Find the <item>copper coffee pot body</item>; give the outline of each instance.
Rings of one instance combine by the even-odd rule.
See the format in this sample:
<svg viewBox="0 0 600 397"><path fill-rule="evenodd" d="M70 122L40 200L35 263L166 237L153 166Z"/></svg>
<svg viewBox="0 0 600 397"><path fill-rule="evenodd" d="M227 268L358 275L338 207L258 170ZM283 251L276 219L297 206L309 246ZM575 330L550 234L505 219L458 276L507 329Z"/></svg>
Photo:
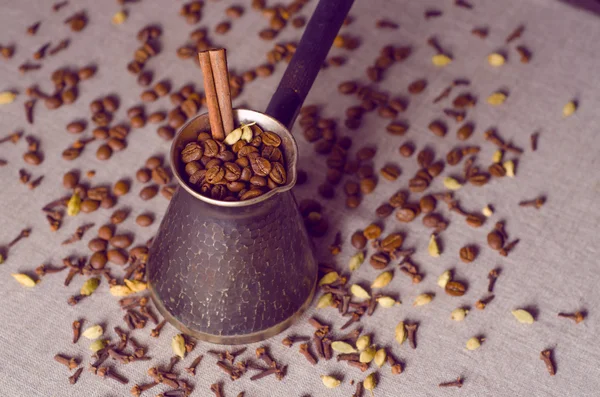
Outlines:
<svg viewBox="0 0 600 397"><path fill-rule="evenodd" d="M307 26L281 81L266 110L266 114L240 109L234 111L235 123L256 121L264 130L273 131L281 136L287 171L287 183L257 198L243 202L216 201L200 195L187 184L179 153L186 143L196 139L196 132L210 130L207 114L195 117L180 129L171 148L171 166L180 186L173 197L151 247L147 266L148 282L154 302L164 317L181 331L206 341L225 344L249 343L265 339L280 332L291 324L309 304L314 293L317 275L317 267L312 247L291 191L296 179L297 147L290 130L307 95L354 0L320 0Z"/></svg>
<svg viewBox="0 0 600 397"><path fill-rule="evenodd" d="M282 149L286 162L288 180L285 185L247 202L222 202L205 197L194 191L185 180L184 165L179 158L182 147L195 140L198 132L210 130L208 114L198 115L181 128L173 142L170 159L173 171L180 185L172 199L150 250L148 266L148 277L151 293L161 314L183 332L203 340L224 344L248 343L264 339L281 332L307 307L313 296L317 273L317 265L313 255L313 249L291 190L296 180L297 146L288 129L270 116L250 110L236 109L233 114L236 124L254 121L264 129L277 133L282 139Z"/></svg>

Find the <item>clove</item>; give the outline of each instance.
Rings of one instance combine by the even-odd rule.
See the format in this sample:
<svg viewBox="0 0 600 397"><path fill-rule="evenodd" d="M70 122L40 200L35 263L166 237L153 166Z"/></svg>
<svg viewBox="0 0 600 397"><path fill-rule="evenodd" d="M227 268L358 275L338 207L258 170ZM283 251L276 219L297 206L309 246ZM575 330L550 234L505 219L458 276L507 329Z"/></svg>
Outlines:
<svg viewBox="0 0 600 397"><path fill-rule="evenodd" d="M70 41L69 39L63 39L54 47L50 49L49 49L48 53L52 56L65 49L69 47Z"/></svg>
<svg viewBox="0 0 600 397"><path fill-rule="evenodd" d="M210 386L210 390L215 394L215 397L224 397L221 383L215 383Z"/></svg>
<svg viewBox="0 0 600 397"><path fill-rule="evenodd" d="M428 38L427 43L427 44L435 49L437 53L442 54L446 53L444 51L439 44L436 38L432 36L433 37Z"/></svg>
<svg viewBox="0 0 600 397"><path fill-rule="evenodd" d="M317 360L308 349L308 344L306 343L302 343L304 344L300 344L299 352L313 365L317 365Z"/></svg>
<svg viewBox="0 0 600 397"><path fill-rule="evenodd" d="M76 372L67 379L69 379L69 383L73 385L77 382L83 370L83 367L79 367Z"/></svg>
<svg viewBox="0 0 600 397"><path fill-rule="evenodd" d="M520 240L518 239L516 239L511 242L507 244L501 249L499 250L499 254L506 257L511 250L518 244Z"/></svg>
<svg viewBox="0 0 600 397"><path fill-rule="evenodd" d="M60 272L66 269L67 268L66 266L58 267L53 267L46 265L40 265L35 269L35 273L39 276L41 277L46 275L47 274L51 274Z"/></svg>
<svg viewBox="0 0 600 397"><path fill-rule="evenodd" d="M77 343L80 337L80 333L82 324L82 321L77 320L73 322L72 327L73 336L72 343L75 344Z"/></svg>
<svg viewBox="0 0 600 397"><path fill-rule="evenodd" d="M255 350L256 357L264 362L270 367L274 368L276 367L276 363L270 356L264 347L260 347Z"/></svg>
<svg viewBox="0 0 600 397"><path fill-rule="evenodd" d="M554 376L556 372L554 363L553 362L551 357L552 353L552 351L548 349L546 349L540 353L540 359L543 360L550 375Z"/></svg>
<svg viewBox="0 0 600 397"><path fill-rule="evenodd" d="M142 394L141 393L159 384L158 382L154 382L147 384L141 385L135 384L130 391L130 392L133 396L138 397Z"/></svg>
<svg viewBox="0 0 600 397"><path fill-rule="evenodd" d="M52 10L55 12L57 12L62 8L68 4L68 1L61 1L56 3L52 6Z"/></svg>
<svg viewBox="0 0 600 397"><path fill-rule="evenodd" d="M96 224L90 223L81 226L77 228L74 234L68 239L62 242L62 245L67 245L81 240L86 231L92 228Z"/></svg>
<svg viewBox="0 0 600 397"><path fill-rule="evenodd" d="M35 51L32 57L35 60L39 60L44 58L47 50L50 47L51 43L52 42L48 42L44 44L36 51Z"/></svg>
<svg viewBox="0 0 600 397"><path fill-rule="evenodd" d="M573 320L577 324L585 320L585 313L580 311L578 311L574 313L558 313L558 317L567 318Z"/></svg>
<svg viewBox="0 0 600 397"><path fill-rule="evenodd" d="M369 365L368 363L362 363L359 361L347 361L347 364L350 366L357 368L361 370L361 372L365 372L368 369Z"/></svg>
<svg viewBox="0 0 600 397"><path fill-rule="evenodd" d="M405 327L408 333L407 337L409 341L411 348L416 349L416 331L418 327L418 326L417 322L413 324L406 324Z"/></svg>
<svg viewBox="0 0 600 397"><path fill-rule="evenodd" d="M151 336L156 338L159 337L160 333L162 329L166 323L166 320L162 320L151 332Z"/></svg>
<svg viewBox="0 0 600 397"><path fill-rule="evenodd" d="M538 144L539 134L540 133L536 132L532 134L531 134L530 138L531 150L536 152Z"/></svg>
<svg viewBox="0 0 600 397"><path fill-rule="evenodd" d="M485 298L477 301L476 300L475 307L480 310L484 310L487 305L488 304L493 300L495 296L492 294Z"/></svg>
<svg viewBox="0 0 600 397"><path fill-rule="evenodd" d="M519 202L519 206L524 207L534 207L537 209L541 208L544 205L546 200L545 197L542 196L535 199L529 200L527 200Z"/></svg>
<svg viewBox="0 0 600 397"><path fill-rule="evenodd" d="M280 370L277 368L270 368L266 370L251 377L250 380L253 381L258 380L265 377L273 374L277 374Z"/></svg>
<svg viewBox="0 0 600 397"><path fill-rule="evenodd" d="M463 383L463 379L460 377L459 377L454 381L441 383L440 382L439 387L456 387L461 388Z"/></svg>
<svg viewBox="0 0 600 397"><path fill-rule="evenodd" d="M358 311L354 311L356 312L353 312L351 318L340 328L343 330L349 327L353 324L359 321L360 321L361 315Z"/></svg>
<svg viewBox="0 0 600 397"><path fill-rule="evenodd" d="M356 385L356 389L352 397L362 397L363 395L363 382L357 382Z"/></svg>
<svg viewBox="0 0 600 397"><path fill-rule="evenodd" d="M463 0L455 0L455 5L458 7L469 9L472 9L473 7L473 5Z"/></svg>
<svg viewBox="0 0 600 397"><path fill-rule="evenodd" d="M327 360L329 360L332 358L333 354L332 347L331 348L332 340L329 338L324 338L323 341L324 358Z"/></svg>
<svg viewBox="0 0 600 397"><path fill-rule="evenodd" d="M389 353L387 355L387 363L391 366L392 370L392 374L398 374L402 373L403 369L401 363L397 362L393 356Z"/></svg>
<svg viewBox="0 0 600 397"><path fill-rule="evenodd" d="M31 99L24 102L24 108L27 121L30 124L34 124L33 109L36 102L36 99Z"/></svg>
<svg viewBox="0 0 600 397"><path fill-rule="evenodd" d="M22 239L26 238L30 236L31 230L30 228L25 228L27 229L22 229L17 237L11 241L8 245L8 248L11 248Z"/></svg>
<svg viewBox="0 0 600 397"><path fill-rule="evenodd" d="M195 375L196 368L200 363L203 358L203 355L199 355L192 363L189 367L185 368L185 371L192 375L192 376Z"/></svg>
<svg viewBox="0 0 600 397"><path fill-rule="evenodd" d="M127 384L129 381L125 378L122 376L117 374L112 370L108 367L99 367L96 374L101 377L103 378L107 378L112 379L122 384Z"/></svg>
<svg viewBox="0 0 600 397"><path fill-rule="evenodd" d="M322 337L316 333L315 333L312 338L313 344L314 342L315 347L318 357L323 358L324 358L324 350L323 346Z"/></svg>
<svg viewBox="0 0 600 397"><path fill-rule="evenodd" d="M291 347L295 342L303 341L307 341L311 339L309 337L299 336L288 336L282 340L282 344L287 347Z"/></svg>
<svg viewBox="0 0 600 397"><path fill-rule="evenodd" d="M521 37L525 29L525 25L521 25L515 29L506 39L506 44L508 44L513 41Z"/></svg>
<svg viewBox="0 0 600 397"><path fill-rule="evenodd" d="M63 355L57 354L54 356L54 360L66 366L71 370L75 368L79 365L78 361L74 358L65 356Z"/></svg>
<svg viewBox="0 0 600 397"><path fill-rule="evenodd" d="M340 353L342 354L338 354L336 358L338 362L341 361L359 361L360 355L359 353Z"/></svg>
<svg viewBox="0 0 600 397"><path fill-rule="evenodd" d="M499 269L494 269L489 272L488 277L489 282L488 283L488 292L493 292L493 289L495 285L496 279L498 278L499 274Z"/></svg>

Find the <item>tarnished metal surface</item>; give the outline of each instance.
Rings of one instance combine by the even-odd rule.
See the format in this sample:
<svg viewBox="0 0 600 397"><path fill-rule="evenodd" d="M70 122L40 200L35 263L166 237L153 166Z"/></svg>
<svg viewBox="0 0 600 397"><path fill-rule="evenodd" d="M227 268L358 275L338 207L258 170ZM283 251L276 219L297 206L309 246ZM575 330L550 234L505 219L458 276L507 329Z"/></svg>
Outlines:
<svg viewBox="0 0 600 397"><path fill-rule="evenodd" d="M311 244L291 191L285 190L250 205L233 207L218 206L189 193L189 186L183 186L173 197L150 251L148 274L151 291L159 309L171 323L183 331L201 339L217 343L234 344L261 340L280 332L308 305L314 291L317 273L317 265L313 256ZM295 175L295 144L289 132L281 124L279 130L269 128L283 137L288 168ZM189 129L206 129L207 115L202 115L180 131L173 145L184 145L192 135ZM181 166L175 149L171 160L180 184L185 184L179 173Z"/></svg>

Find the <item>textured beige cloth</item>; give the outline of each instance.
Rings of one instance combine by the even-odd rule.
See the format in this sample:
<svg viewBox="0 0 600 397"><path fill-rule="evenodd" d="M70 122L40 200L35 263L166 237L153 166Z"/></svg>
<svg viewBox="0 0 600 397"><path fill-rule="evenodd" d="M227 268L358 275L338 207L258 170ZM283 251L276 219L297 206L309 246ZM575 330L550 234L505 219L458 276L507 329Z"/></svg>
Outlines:
<svg viewBox="0 0 600 397"><path fill-rule="evenodd" d="M428 232L419 221L405 226L391 217L385 221L385 232L400 231L408 234L405 246L418 248L414 259L426 277L415 287L399 271L385 291L400 296L403 306L378 310L363 326L378 346L386 346L406 365L403 375L391 375L388 365L381 369L375 396L596 396L600 394L598 323L598 225L600 221L599 136L597 132L600 77L600 23L595 15L548 0L473 0L474 10L456 8L453 1L358 0L351 12L356 21L342 31L361 37L361 46L351 54L336 48L331 54L351 56L345 66L322 71L306 103L322 104L322 115L343 121L344 108L356 104L356 98L337 95L337 84L350 78L367 84L365 71L385 44L412 45L415 51L406 62L390 67L380 88L408 98L407 85L416 78L427 78L429 85L423 94L411 97L407 112L400 116L411 124L406 137L392 137L385 132L385 121L369 113L358 131L339 130L354 139L353 151L365 145L377 145L376 170L389 161L402 167L402 175L397 182L382 181L356 211L345 211L342 187L337 188L336 199L327 202L325 212L331 223L330 234L317 241L321 261L332 261L326 250L337 230L342 230L344 252L334 259L343 268L354 251L349 244L349 234L375 220L374 209L405 184L417 169L415 158L402 159L397 148L405 141L434 148L440 159L456 144L456 123L447 119L450 130L446 139L435 138L426 127L449 102L432 106L432 99L455 78L468 78L473 84L465 88L480 99L467 118L476 122L476 132L468 144L481 145L480 164L489 164L495 148L482 137L487 127L496 126L501 136L526 150L517 163L517 178L494 180L483 188L468 186L456 193L466 211L478 211L490 202L496 213L481 229L469 228L459 216L439 207L452 224L441 237L443 255L435 260L427 255ZM65 274L49 275L34 289L21 288L9 274L31 271L41 263L59 264L63 256L87 252L86 243L113 212L105 210L65 220L59 232L51 233L40 210L44 204L65 194L60 180L69 169L96 170L94 184L130 178L150 154L166 155L170 145L157 137L153 124L130 133L127 149L106 162L96 161L93 143L75 163L62 160L60 154L75 138L64 130L69 121L90 117L88 103L101 95L116 93L122 102L115 121L126 120L125 109L139 102L140 88L125 68L138 44L135 33L148 22L163 25L162 53L147 64L157 81L168 78L177 89L189 81L201 86L201 74L191 60L179 61L174 54L193 29L178 14L182 1L146 0L128 6L130 17L122 26L111 25L111 17L119 8L115 1L74 0L58 13L51 13L51 1L32 0L0 1L0 45L17 43L15 58L0 61L0 91L13 89L21 93L15 103L0 107L1 136L19 128L39 138L45 159L39 167L26 166L21 159L26 143L0 145L0 158L10 163L0 169L0 244L7 244L24 225L33 228L31 237L16 246L0 269L0 394L10 396L126 396L132 384L149 382L147 361L115 367L131 381L128 387L95 377L86 370L75 387L68 384L69 371L51 359L57 353L73 355L89 363L88 340L71 345L71 321L85 317L84 328L94 323L103 324L113 339L112 327L123 324L121 310L103 282L96 294L72 308L65 301L79 290L82 281L79 277L66 289L62 285ZM210 396L209 384L224 380L227 397L245 390L247 396L351 396L350 379L361 380L367 375L334 360L312 367L296 350L281 346L282 334L266 342L275 358L288 365L288 374L281 383L272 377L251 383L247 376L233 383L215 366L215 358L206 356L193 380L196 396ZM49 92L51 71L60 66L80 67L89 64L100 66L96 78L80 83L80 96L76 104L48 112L41 102L36 105L34 127L26 124L23 111L24 89L34 82ZM226 36L210 35L215 44L227 46L231 70L242 71L261 64L272 43L259 40L256 31L268 26L268 21L247 5L244 15ZM119 231L136 233L136 243L143 243L154 234L168 202L160 196L145 203L136 196L142 185L133 181L132 193L120 199L118 206L133 209ZM299 199L315 196L316 186L324 180L325 163L294 127L300 148L300 167L308 171L310 183L294 190ZM285 67L279 65L274 76L249 84L234 104L264 110ZM485 294L488 271L497 266L503 268L495 290L496 298L484 311L472 310L464 323L451 322L449 312L460 305L471 305ZM21 75L16 68L48 39L55 43L66 36L72 39L68 50L43 61L43 70ZM486 248L485 235L500 218L505 220L509 235L522 241L506 259ZM149 338L149 328L132 333L138 342L149 345L153 365L165 365L171 356L170 339L176 331L168 325L158 340ZM457 278L469 282L466 296L450 298L435 284L439 273L453 267ZM393 337L394 326L402 320L419 322L417 350L395 344ZM223 19L229 1L207 1L200 26L212 28ZM443 70L430 65L433 50L424 43L433 34L455 60ZM90 22L82 33L72 34L62 20L78 10L87 10ZM478 260L468 266L458 260L458 249L468 242L482 247ZM20 167L45 178L33 193L17 181ZM78 226L91 221L97 225L78 244L60 245ZM544 348L554 348L557 376L550 377L538 355ZM511 309L530 308L538 320L532 325L519 324L510 313ZM557 317L558 311L589 310L589 317L580 325ZM508 63L497 70L487 64L486 55L496 50L507 50ZM511 93L503 107L490 107L484 99L498 88ZM135 216L146 211L155 213L158 221L145 230L134 225ZM544 195L549 199L541 210L517 207L518 201ZM325 390L318 376L323 374L340 375L344 383L335 390ZM433 291L437 296L429 306L415 308L410 305L416 294ZM370 283L377 273L367 263L353 276L352 281ZM524 44L534 52L530 65L520 64L515 44ZM503 39L521 23L527 26L522 38L506 47ZM575 97L580 105L576 115L562 120L562 106ZM388 18L400 23L400 30L380 30L373 27L379 18ZM466 379L462 389L439 389L437 384L461 376ZM466 351L465 342L474 335L487 338L478 351ZM490 36L483 41L469 33L474 26L489 26ZM313 331L304 319L288 332L307 336ZM277 41L298 40L301 31L289 26ZM444 11L443 17L424 21L423 11L431 7ZM198 354L216 346L201 343L182 365L187 366ZM25 36L25 28L37 20L43 21L36 37ZM339 326L345 321L332 311L317 314ZM147 112L171 107L165 98L146 106ZM538 152L529 150L529 135L540 131ZM430 191L442 191L442 177L437 177ZM301 13L308 16L317 3L313 0ZM445 170L444 176L460 172L459 166ZM143 394L157 395L159 387ZM251 357L255 345L242 357ZM91 136L91 127L82 136Z"/></svg>

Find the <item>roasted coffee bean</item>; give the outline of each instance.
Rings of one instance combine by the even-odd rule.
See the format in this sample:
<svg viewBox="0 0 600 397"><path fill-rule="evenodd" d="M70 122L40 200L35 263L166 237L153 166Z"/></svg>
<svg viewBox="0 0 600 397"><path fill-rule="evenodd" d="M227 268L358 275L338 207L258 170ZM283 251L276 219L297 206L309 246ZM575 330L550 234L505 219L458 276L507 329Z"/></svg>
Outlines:
<svg viewBox="0 0 600 397"><path fill-rule="evenodd" d="M376 224L370 224L370 225L366 227L363 231L363 235L369 240L373 240L379 238L382 232L382 227Z"/></svg>
<svg viewBox="0 0 600 397"><path fill-rule="evenodd" d="M317 191L318 189L318 192L321 196L322 197L326 199L331 199L334 197L335 193L333 186L327 183L322 183L324 184L319 185Z"/></svg>
<svg viewBox="0 0 600 397"><path fill-rule="evenodd" d="M108 132L110 137L119 139L123 140L127 137L129 130L128 132L128 127L127 127L123 125L116 125L118 126L111 127Z"/></svg>
<svg viewBox="0 0 600 397"><path fill-rule="evenodd" d="M203 142L204 156L211 157L215 157L219 152L219 146L216 141L215 142L213 139L209 139ZM237 157L241 157L239 152ZM256 150L256 148L253 149Z"/></svg>
<svg viewBox="0 0 600 397"><path fill-rule="evenodd" d="M343 176L343 174L341 170L331 168L327 170L326 178L329 183L333 185L337 185L341 180ZM299 177L299 172L298 175ZM297 183L298 185L298 180Z"/></svg>
<svg viewBox="0 0 600 397"><path fill-rule="evenodd" d="M228 182L227 185L226 185L229 190L234 193L237 193L247 188L247 185L243 182L238 181L234 182Z"/></svg>
<svg viewBox="0 0 600 397"><path fill-rule="evenodd" d="M279 162L276 162L272 163L272 169L270 173L269 174L269 179L276 183L278 185L282 185L286 183L287 179L286 171L283 165Z"/></svg>
<svg viewBox="0 0 600 397"><path fill-rule="evenodd" d="M170 90L170 84L166 81L164 80L154 85L153 90L158 96L165 96L169 94Z"/></svg>
<svg viewBox="0 0 600 397"><path fill-rule="evenodd" d="M247 200L253 199L263 194L262 190L258 188L252 188L250 189L240 196L240 200L244 201Z"/></svg>
<svg viewBox="0 0 600 397"><path fill-rule="evenodd" d="M279 148L271 146L266 146L265 148L264 146L262 153L262 157L263 157L272 162L282 162L284 161L283 156L283 154Z"/></svg>
<svg viewBox="0 0 600 397"><path fill-rule="evenodd" d="M103 97L102 102L104 109L108 111L109 112L115 112L118 110L119 104L118 99L112 96L108 96L104 98Z"/></svg>
<svg viewBox="0 0 600 397"><path fill-rule="evenodd" d="M406 100L400 98L396 98L391 100L388 104L389 106L398 112L402 112L406 111L408 104ZM395 122L391 122L388 126L395 124ZM388 130L388 132L392 132L390 131Z"/></svg>
<svg viewBox="0 0 600 397"><path fill-rule="evenodd" d="M129 247L132 243L133 241L132 237L128 235L114 235L109 241L110 245L117 248L125 248Z"/></svg>
<svg viewBox="0 0 600 397"><path fill-rule="evenodd" d="M142 227L146 227L150 226L153 222L154 218L151 214L141 214L136 217L136 224Z"/></svg>
<svg viewBox="0 0 600 397"><path fill-rule="evenodd" d="M126 142L123 140L116 138L109 138L108 142L107 140L107 145L115 152L121 151L125 149L126 147Z"/></svg>
<svg viewBox="0 0 600 397"><path fill-rule="evenodd" d="M364 166L360 166L357 172L357 176L361 179L372 177L374 174L374 170L372 166L370 165L362 165Z"/></svg>
<svg viewBox="0 0 600 397"><path fill-rule="evenodd" d="M158 186L156 185L145 186L140 192L139 195L142 200L146 201L151 199L155 197L158 192Z"/></svg>
<svg viewBox="0 0 600 397"><path fill-rule="evenodd" d="M223 200L227 197L228 193L228 191L225 185L216 185L212 187L210 191L210 197L217 200Z"/></svg>
<svg viewBox="0 0 600 397"><path fill-rule="evenodd" d="M148 116L148 121L152 123L159 123L165 120L166 116L164 112L158 111L153 113Z"/></svg>
<svg viewBox="0 0 600 397"><path fill-rule="evenodd" d="M407 194L403 192L397 192L388 200L389 204L394 208L398 208L403 206L405 203L407 198Z"/></svg>
<svg viewBox="0 0 600 397"><path fill-rule="evenodd" d="M268 64L264 64L256 68L255 71L256 75L260 77L267 77L273 74L273 66ZM251 195L256 194L255 192Z"/></svg>
<svg viewBox="0 0 600 397"><path fill-rule="evenodd" d="M489 180L490 177L489 174L481 173L477 173L472 175L468 177L468 182L476 186L482 186L486 184Z"/></svg>
<svg viewBox="0 0 600 397"><path fill-rule="evenodd" d="M139 75L137 81L140 86L145 87L150 85L152 81L153 77L153 73L150 71L145 71Z"/></svg>
<svg viewBox="0 0 600 397"><path fill-rule="evenodd" d="M352 234L351 238L351 242L352 246L358 250L361 250L365 248L367 243L367 239L366 238L362 232L359 231Z"/></svg>
<svg viewBox="0 0 600 397"><path fill-rule="evenodd" d="M151 178L151 174L149 169L145 168L140 168L136 173L136 178L139 182L144 183L148 182Z"/></svg>
<svg viewBox="0 0 600 397"><path fill-rule="evenodd" d="M435 198L431 195L426 195L421 198L419 202L419 205L422 213L427 214L432 212L435 210L437 202Z"/></svg>
<svg viewBox="0 0 600 397"><path fill-rule="evenodd" d="M477 255L477 251L475 247L473 246L465 246L460 249L459 254L460 259L465 263L472 263Z"/></svg>
<svg viewBox="0 0 600 397"><path fill-rule="evenodd" d="M228 162L227 161L224 165L225 173L225 179L230 182L239 180L241 175L241 170L240 166L234 163Z"/></svg>
<svg viewBox="0 0 600 397"><path fill-rule="evenodd" d="M158 98L158 94L153 90L146 90L140 94L140 99L144 102L153 102L157 100Z"/></svg>
<svg viewBox="0 0 600 397"><path fill-rule="evenodd" d="M394 119L397 115L397 111L393 108L389 106L385 105L386 106L380 106L378 110L378 115L383 118Z"/></svg>
<svg viewBox="0 0 600 397"><path fill-rule="evenodd" d="M64 104L71 104L75 102L78 96L78 92L76 87L70 87L62 92L60 95L61 95L61 99Z"/></svg>
<svg viewBox="0 0 600 397"><path fill-rule="evenodd" d="M121 209L116 211L111 215L110 219L111 223L115 225L120 224L125 221L127 217L129 212L127 210Z"/></svg>
<svg viewBox="0 0 600 397"><path fill-rule="evenodd" d="M409 180L409 190L414 193L417 193L422 192L428 188L429 186L429 181L420 177L414 177Z"/></svg>
<svg viewBox="0 0 600 397"><path fill-rule="evenodd" d="M462 160L463 156L462 150L460 149L453 149L446 155L446 160L449 165L453 166L457 164Z"/></svg>
<svg viewBox="0 0 600 397"><path fill-rule="evenodd" d="M108 250L106 254L109 262L120 266L124 266L127 262L127 256L122 250L118 249L110 249L112 250Z"/></svg>
<svg viewBox="0 0 600 397"><path fill-rule="evenodd" d="M389 216L393 213L394 207L387 203L385 203L381 205L376 209L376 215L380 218L385 218Z"/></svg>
<svg viewBox="0 0 600 397"><path fill-rule="evenodd" d="M446 293L451 296L462 296L466 293L466 289L465 285L457 281L448 281L450 282L446 283L445 290Z"/></svg>
<svg viewBox="0 0 600 397"><path fill-rule="evenodd" d="M158 136L167 141L173 139L175 133L174 129L169 126L162 126L157 129L157 132Z"/></svg>
<svg viewBox="0 0 600 397"><path fill-rule="evenodd" d="M359 184L353 181L349 181L344 184L344 191L347 196L351 196L358 195L360 191L360 188Z"/></svg>
<svg viewBox="0 0 600 397"><path fill-rule="evenodd" d="M143 115L137 115L139 116L135 116L130 119L131 126L134 128L142 128L145 126L146 122L146 121Z"/></svg>
<svg viewBox="0 0 600 397"><path fill-rule="evenodd" d="M420 80L416 80L409 84L408 89L408 91L412 94L419 94L423 92L427 85L427 81L424 79L418 79Z"/></svg>
<svg viewBox="0 0 600 397"><path fill-rule="evenodd" d="M338 90L341 94L346 95L352 94L355 93L358 87L356 83L352 81L346 81L348 82L344 82L339 85L338 86Z"/></svg>
<svg viewBox="0 0 600 397"><path fill-rule="evenodd" d="M137 116L140 116L144 114L144 110L143 106L133 106L127 110L127 117L131 119Z"/></svg>
<svg viewBox="0 0 600 397"><path fill-rule="evenodd" d="M394 233L385 237L380 243L380 247L383 251L391 253L400 248L403 242L403 236L399 233Z"/></svg>
<svg viewBox="0 0 600 397"><path fill-rule="evenodd" d="M387 125L386 130L389 133L393 135L400 136L404 135L407 131L408 127L405 123L397 121L394 121Z"/></svg>
<svg viewBox="0 0 600 397"><path fill-rule="evenodd" d="M385 165L380 171L380 175L384 178L390 181L395 181L399 176L401 172L399 168L397 166L393 165Z"/></svg>
<svg viewBox="0 0 600 397"><path fill-rule="evenodd" d="M369 177L371 178L364 178L360 180L360 189L363 194L368 194L373 192L376 186L377 182L375 178L373 177Z"/></svg>
<svg viewBox="0 0 600 397"><path fill-rule="evenodd" d="M420 151L417 156L417 161L420 166L420 167L425 168L429 167L433 162L434 158L434 154L432 150L425 148Z"/></svg>
<svg viewBox="0 0 600 397"><path fill-rule="evenodd" d="M39 153L35 152L27 152L23 155L23 159L27 164L34 165L38 165L42 162L42 158L41 158Z"/></svg>
<svg viewBox="0 0 600 397"><path fill-rule="evenodd" d="M90 258L90 266L94 269L95 269L99 270L104 268L107 262L107 257L106 253L102 250L100 251L94 252L94 253Z"/></svg>
<svg viewBox="0 0 600 397"><path fill-rule="evenodd" d="M99 238L95 238L91 240L90 240L88 244L88 248L93 252L98 252L105 251L107 247L107 241L103 239ZM93 264L92 267L94 267Z"/></svg>
<svg viewBox="0 0 600 397"><path fill-rule="evenodd" d="M80 210L85 213L90 213L95 211L99 208L100 204L100 202L96 200L88 199L86 199L81 202Z"/></svg>
<svg viewBox="0 0 600 397"><path fill-rule="evenodd" d="M438 228L445 229L446 225L443 219L439 214L434 213L431 213L427 214L423 217L422 222L425 227L432 228Z"/></svg>
<svg viewBox="0 0 600 397"><path fill-rule="evenodd" d="M90 110L92 113L93 114L101 112L105 109L104 108L102 101L99 99L91 101L89 106Z"/></svg>
<svg viewBox="0 0 600 397"><path fill-rule="evenodd" d="M466 123L466 124L460 127L457 132L457 138L462 141L466 140L472 135L474 128L473 124L471 123Z"/></svg>
<svg viewBox="0 0 600 397"><path fill-rule="evenodd" d="M376 153L375 149L371 147L363 147L357 152L356 157L358 161L367 161L373 159Z"/></svg>
<svg viewBox="0 0 600 397"><path fill-rule="evenodd" d="M427 172L431 177L435 177L442 173L444 169L444 162L442 161L438 161L427 167Z"/></svg>
<svg viewBox="0 0 600 397"><path fill-rule="evenodd" d="M501 250L504 245L504 236L499 231L495 230L494 230L487 235L487 241L489 246L494 250Z"/></svg>
<svg viewBox="0 0 600 397"><path fill-rule="evenodd" d="M416 205L407 205L398 209L396 212L396 218L401 222L410 222L414 220L420 213L420 207Z"/></svg>
<svg viewBox="0 0 600 397"><path fill-rule="evenodd" d="M94 66L88 66L80 69L79 69L78 73L77 73L80 80L86 80L94 76L96 69Z"/></svg>
<svg viewBox="0 0 600 397"><path fill-rule="evenodd" d="M478 215L473 214L469 214L465 219L467 224L472 227L477 228L482 226L484 221L482 217Z"/></svg>
<svg viewBox="0 0 600 397"><path fill-rule="evenodd" d="M160 185L165 185L170 182L171 177L167 170L161 166L158 166L152 170L152 180L156 183Z"/></svg>
<svg viewBox="0 0 600 397"><path fill-rule="evenodd" d="M78 184L79 180L78 174L73 171L72 171L65 173L63 176L63 186L68 189L73 189Z"/></svg>
<svg viewBox="0 0 600 397"><path fill-rule="evenodd" d="M431 175L428 173L426 169L422 169L418 171L417 172L415 176L415 177L420 178L425 180L429 183L431 183L432 179L433 179Z"/></svg>
<svg viewBox="0 0 600 397"><path fill-rule="evenodd" d="M250 181L249 181L252 186L261 187L267 186L267 179L264 177L255 175L250 178Z"/></svg>
<svg viewBox="0 0 600 397"><path fill-rule="evenodd" d="M271 172L272 166L270 162L266 159L262 157L256 157L250 161L250 164L254 173L259 176L267 176Z"/></svg>
<svg viewBox="0 0 600 397"><path fill-rule="evenodd" d="M282 142L280 137L276 134L272 132L268 131L264 131L262 135L261 136L263 144L267 146L279 147L281 143Z"/></svg>
<svg viewBox="0 0 600 397"><path fill-rule="evenodd" d="M225 171L223 168L217 165L212 167L208 168L205 176L205 180L209 183L211 184L215 184L220 182L224 179Z"/></svg>
<svg viewBox="0 0 600 397"><path fill-rule="evenodd" d="M100 207L104 209L109 209L115 206L116 204L116 199L112 196L107 196L103 198L100 203Z"/></svg>
<svg viewBox="0 0 600 397"><path fill-rule="evenodd" d="M192 184L196 185L200 185L204 183L207 170L203 169L199 169L193 174L189 177L189 182Z"/></svg>
<svg viewBox="0 0 600 397"><path fill-rule="evenodd" d="M357 195L353 195L355 196L348 196L346 199L346 207L350 209L354 209L358 207L360 204L362 200L361 196Z"/></svg>
<svg viewBox="0 0 600 397"><path fill-rule="evenodd" d="M96 156L98 160L105 160L109 159L112 155L112 151L111 147L106 144L102 144L104 145L99 146L96 153Z"/></svg>
<svg viewBox="0 0 600 397"><path fill-rule="evenodd" d="M113 237L114 233L113 226L108 224L100 227L98 231L98 237L102 239L107 241L111 238Z"/></svg>
<svg viewBox="0 0 600 397"><path fill-rule="evenodd" d="M497 177L502 177L506 176L506 171L502 164L498 163L493 163L488 167L488 171L492 176Z"/></svg>
<svg viewBox="0 0 600 397"><path fill-rule="evenodd" d="M62 98L57 95L53 95L55 96L50 96L45 99L44 98L44 103L47 109L51 110L59 108L62 104Z"/></svg>
<svg viewBox="0 0 600 397"><path fill-rule="evenodd" d="M387 267L389 263L389 257L384 253L375 253L369 258L369 262L372 267L377 270L381 270Z"/></svg>
<svg viewBox="0 0 600 397"><path fill-rule="evenodd" d="M447 129L444 123L440 121L434 121L430 123L428 127L431 132L435 135L439 137L444 137L446 134Z"/></svg>
<svg viewBox="0 0 600 397"><path fill-rule="evenodd" d="M113 194L118 197L124 195L128 193L130 188L129 183L125 180L118 180L120 181L116 182L113 188Z"/></svg>
<svg viewBox="0 0 600 397"><path fill-rule="evenodd" d="M404 157L409 157L413 154L415 149L413 144L411 143L406 143L399 147L399 153Z"/></svg>
<svg viewBox="0 0 600 397"><path fill-rule="evenodd" d="M196 161L201 159L204 153L203 149L198 143L194 142L189 142L184 148L181 153L181 158L184 163L188 163L192 161Z"/></svg>
<svg viewBox="0 0 600 397"><path fill-rule="evenodd" d="M240 176L240 180L243 181L249 181L252 176L252 171L250 167L248 166L247 166L243 168Z"/></svg>
<svg viewBox="0 0 600 397"><path fill-rule="evenodd" d="M465 94L461 94L454 99L453 102L453 107L460 109L465 109L463 108L471 107L475 105L475 100L470 94L466 93Z"/></svg>
<svg viewBox="0 0 600 397"><path fill-rule="evenodd" d="M152 170L162 165L162 160L160 157L156 156L152 156L148 158L145 163L146 168Z"/></svg>

